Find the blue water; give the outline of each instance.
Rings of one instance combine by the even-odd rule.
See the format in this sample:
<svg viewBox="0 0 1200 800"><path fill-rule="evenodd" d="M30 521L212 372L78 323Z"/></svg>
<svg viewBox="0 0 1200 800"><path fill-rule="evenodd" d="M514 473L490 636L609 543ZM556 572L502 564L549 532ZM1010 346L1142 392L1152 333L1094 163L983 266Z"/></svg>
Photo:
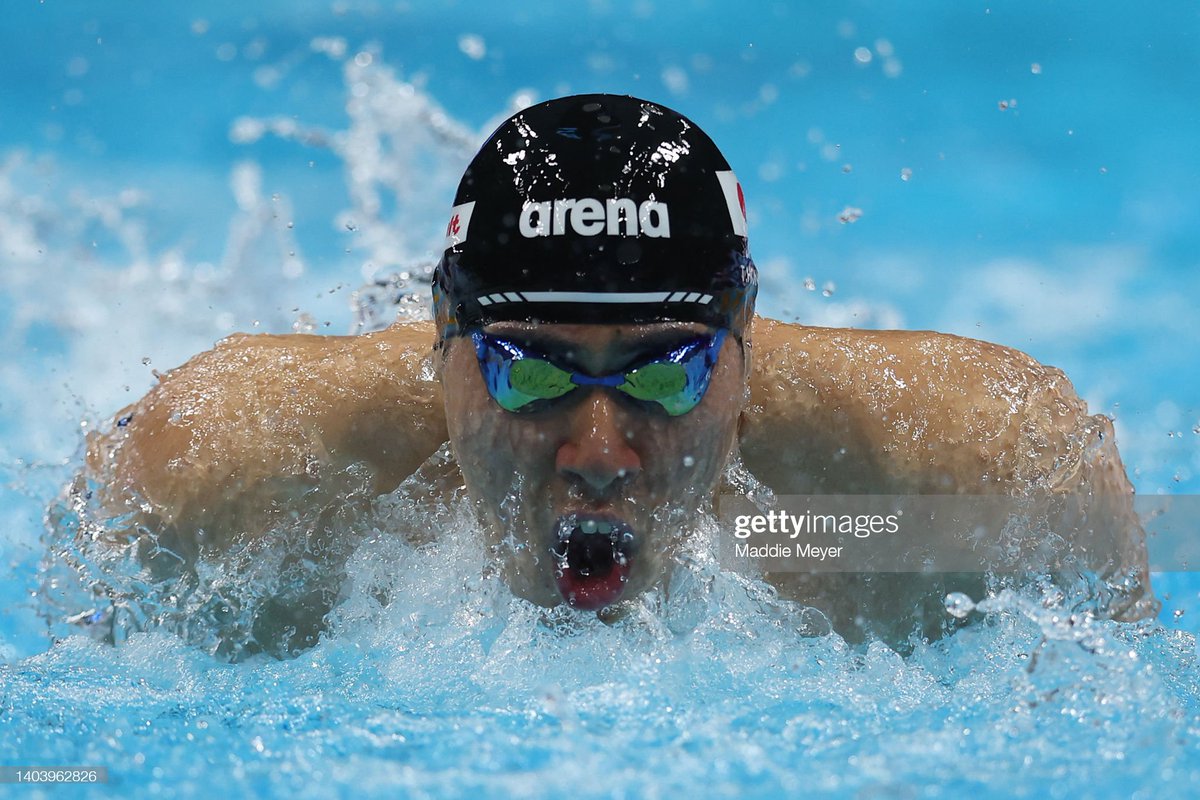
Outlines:
<svg viewBox="0 0 1200 800"><path fill-rule="evenodd" d="M819 324L940 329L1015 346L1064 369L1093 409L1115 417L1119 445L1140 494L1200 492L1200 325L1194 312L1200 248L1200 12L1187 4L1053 3L738 3L527 3L514 10L476 2L265 3L11 3L0 26L0 498L1 762L106 764L114 776L108 792L429 795L574 793L591 796L826 794L832 796L1130 796L1138 789L1187 798L1200 786L1194 632L1200 628L1200 580L1187 571L1156 576L1164 628L1096 624L1081 635L1015 597L996 604L984 624L901 660L883 649L849 650L835 637L799 636L788 608L723 575L683 613L648 601L640 618L613 626L540 616L485 581L451 602L434 591L472 576L469 553L439 572L433 563L407 601L375 608L367 589L352 590L331 635L299 660L225 665L165 632L141 633L116 650L76 637L51 648L36 612L44 512L80 462L82 433L143 392L164 371L233 330L352 330L351 294L373 276L418 269L431 258L458 173L483 135L516 104L574 91L630 92L671 104L701 123L724 149L746 189L754 251L763 273L762 312ZM391 509L380 510L380 525L400 524Z"/></svg>

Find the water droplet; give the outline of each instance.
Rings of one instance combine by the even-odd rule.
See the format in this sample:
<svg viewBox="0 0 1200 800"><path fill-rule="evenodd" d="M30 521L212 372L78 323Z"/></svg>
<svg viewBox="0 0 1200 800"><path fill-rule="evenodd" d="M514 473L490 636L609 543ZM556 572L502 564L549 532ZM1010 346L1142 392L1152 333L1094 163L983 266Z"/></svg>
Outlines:
<svg viewBox="0 0 1200 800"><path fill-rule="evenodd" d="M900 173L900 177L902 181L909 181L912 176L912 169L906 167L901 169Z"/></svg>
<svg viewBox="0 0 1200 800"><path fill-rule="evenodd" d="M842 170L843 174L848 174L852 172L853 168L851 164L848 163L843 165Z"/></svg>
<svg viewBox="0 0 1200 800"><path fill-rule="evenodd" d="M1172 612L1172 615L1175 620L1179 620L1186 613L1184 609L1177 609Z"/></svg>
<svg viewBox="0 0 1200 800"><path fill-rule="evenodd" d="M823 296L827 297L831 297L836 290L836 285L831 281L827 281L822 288L822 292Z"/></svg>
<svg viewBox="0 0 1200 800"><path fill-rule="evenodd" d="M459 36L458 41L459 50L473 60L480 60L486 56L486 44L484 40L481 36L473 34L464 34Z"/></svg>
<svg viewBox="0 0 1200 800"><path fill-rule="evenodd" d="M433 381L437 378L432 354L428 354L422 361L419 375L421 381ZM539 433L539 436L543 441L545 437L544 433Z"/></svg>
<svg viewBox="0 0 1200 800"><path fill-rule="evenodd" d="M292 328L293 332L307 334L313 333L317 327L317 321L309 313L300 313L297 318L293 321Z"/></svg>
<svg viewBox="0 0 1200 800"><path fill-rule="evenodd" d="M70 59L67 64L66 71L68 76L76 78L81 77L87 73L90 66L88 60L82 57L77 56Z"/></svg>
<svg viewBox="0 0 1200 800"><path fill-rule="evenodd" d="M857 62L864 65L870 63L873 57L873 55L868 47L857 47L854 52L854 57Z"/></svg>
<svg viewBox="0 0 1200 800"><path fill-rule="evenodd" d="M847 205L839 215L838 219L843 224L851 224L860 219L863 213L862 209Z"/></svg>
<svg viewBox="0 0 1200 800"><path fill-rule="evenodd" d="M690 468L695 465L695 461L694 457L690 455L683 456L682 462L685 467Z"/></svg>
<svg viewBox="0 0 1200 800"><path fill-rule="evenodd" d="M965 618L971 611L975 609L975 604L966 594L959 592L954 592L947 595L944 602L947 612L959 619Z"/></svg>
<svg viewBox="0 0 1200 800"><path fill-rule="evenodd" d="M672 65L665 68L660 76L663 83L670 92L674 94L678 94L687 93L689 86L689 77L685 70L676 65Z"/></svg>
<svg viewBox="0 0 1200 800"><path fill-rule="evenodd" d="M146 366L149 366L151 363L151 359L148 357L144 357L141 359L141 363Z"/></svg>
<svg viewBox="0 0 1200 800"><path fill-rule="evenodd" d="M804 288L808 291L815 291L816 285L814 279L810 277L806 277L803 282Z"/></svg>
<svg viewBox="0 0 1200 800"><path fill-rule="evenodd" d="M169 416L167 421L171 424L179 424L184 416L178 411L173 411Z"/></svg>
<svg viewBox="0 0 1200 800"><path fill-rule="evenodd" d="M1040 75L1042 72L1042 67L1039 63L1035 62L1031 64L1030 70L1032 74L1036 75Z"/></svg>

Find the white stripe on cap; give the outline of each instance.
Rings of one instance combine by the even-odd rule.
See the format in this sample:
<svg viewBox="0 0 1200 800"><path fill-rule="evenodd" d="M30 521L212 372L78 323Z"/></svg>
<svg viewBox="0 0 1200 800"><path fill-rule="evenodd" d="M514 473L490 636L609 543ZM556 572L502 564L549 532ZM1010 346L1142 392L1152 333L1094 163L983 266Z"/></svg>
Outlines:
<svg viewBox="0 0 1200 800"><path fill-rule="evenodd" d="M691 302L706 304L712 300L712 295L680 292L588 292L526 291L519 294L513 292L479 297L478 301L483 305L507 302L558 303L620 303L625 304L679 302Z"/></svg>

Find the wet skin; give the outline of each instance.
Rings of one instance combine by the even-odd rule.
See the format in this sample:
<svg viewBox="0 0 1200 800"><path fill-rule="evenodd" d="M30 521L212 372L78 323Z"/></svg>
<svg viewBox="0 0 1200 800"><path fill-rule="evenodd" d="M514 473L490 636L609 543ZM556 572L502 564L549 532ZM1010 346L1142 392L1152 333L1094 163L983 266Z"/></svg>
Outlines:
<svg viewBox="0 0 1200 800"><path fill-rule="evenodd" d="M747 366L742 346L733 336L725 339L707 391L697 408L674 418L655 405L639 402L609 387L582 387L545 410L518 414L500 409L486 389L470 339L461 337L447 341L441 374L449 436L469 492L475 501L491 546L503 564L508 583L516 594L545 607L565 601L556 583L558 520L565 515L626 523L635 534L635 551L622 599L633 597L657 584L680 537L702 503L710 498L735 443L739 417L747 401ZM485 331L514 340L589 375L611 375L711 330L693 323L664 323L645 325L533 325L526 323L496 323Z"/></svg>

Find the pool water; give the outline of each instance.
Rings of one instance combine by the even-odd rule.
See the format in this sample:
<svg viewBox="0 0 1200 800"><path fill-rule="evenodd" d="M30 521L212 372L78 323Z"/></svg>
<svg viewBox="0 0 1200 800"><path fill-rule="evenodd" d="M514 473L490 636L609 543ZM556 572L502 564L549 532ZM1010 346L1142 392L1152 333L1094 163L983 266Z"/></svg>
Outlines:
<svg viewBox="0 0 1200 800"><path fill-rule="evenodd" d="M980 604L981 622L902 658L880 643L851 647L825 631L820 618L711 562L712 521L698 522L694 553L672 575L672 597L649 595L611 626L575 612L544 612L514 598L490 571L462 500L434 509L387 497L348 533L346 577L321 642L290 660L254 655L234 664L186 613L104 645L81 624L47 624L39 612L71 599L89 608L51 556L66 531L93 520L62 492L82 461L83 435L142 394L161 373L234 330L352 332L423 311L423 285L459 173L486 133L516 106L565 92L619 91L660 99L698 120L724 149L746 189L764 314L820 324L940 329L1015 346L1064 369L1094 410L1114 416L1122 453L1139 494L1193 495L1200 486L1200 380L1197 320L1200 138L1200 14L1177 4L1137 10L1118 3L906 4L855 2L820 8L765 2L724 9L710 3L527 3L514 10L473 2L208 3L104 9L76 0L10 8L0 32L6 58L0 119L0 548L0 764L108 766L111 782L94 794L369 796L582 796L1193 797L1200 783L1195 632L1200 629L1200 578L1183 569L1154 576L1164 607L1160 620L1131 625L1097 621L1031 595L1003 593ZM247 589L252 563L213 573L208 587ZM432 529L456 534L420 547L397 532Z"/></svg>

